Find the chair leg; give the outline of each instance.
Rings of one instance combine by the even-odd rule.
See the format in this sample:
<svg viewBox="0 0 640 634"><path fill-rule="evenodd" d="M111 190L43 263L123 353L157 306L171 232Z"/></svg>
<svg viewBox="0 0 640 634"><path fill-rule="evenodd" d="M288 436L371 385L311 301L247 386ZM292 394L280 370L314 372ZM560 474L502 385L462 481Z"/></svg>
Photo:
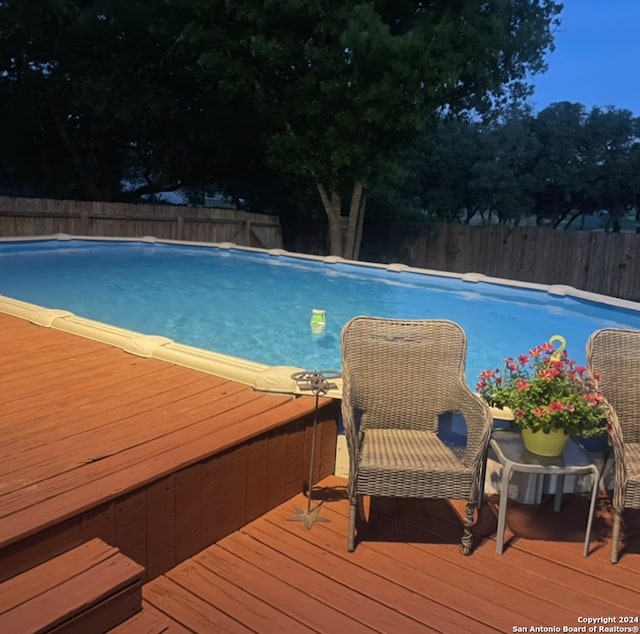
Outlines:
<svg viewBox="0 0 640 634"><path fill-rule="evenodd" d="M356 522L357 504L357 500L358 496L354 496L350 501L349 515L348 526L348 541L347 548L348 552L353 552L354 550L355 526Z"/></svg>
<svg viewBox="0 0 640 634"><path fill-rule="evenodd" d="M485 494L485 486L487 470L487 454L485 453L483 465L481 472L479 484L478 503L477 510L480 511L484 502Z"/></svg>
<svg viewBox="0 0 640 634"><path fill-rule="evenodd" d="M466 511L464 521L464 530L461 542L460 551L463 555L470 555L472 551L472 534L471 530L475 523L474 513L476 508L476 502L467 502Z"/></svg>
<svg viewBox="0 0 640 634"><path fill-rule="evenodd" d="M611 554L610 559L611 563L617 563L618 559L619 551L619 541L621 525L622 513L622 509L614 509L613 525L612 534L611 541L612 539Z"/></svg>

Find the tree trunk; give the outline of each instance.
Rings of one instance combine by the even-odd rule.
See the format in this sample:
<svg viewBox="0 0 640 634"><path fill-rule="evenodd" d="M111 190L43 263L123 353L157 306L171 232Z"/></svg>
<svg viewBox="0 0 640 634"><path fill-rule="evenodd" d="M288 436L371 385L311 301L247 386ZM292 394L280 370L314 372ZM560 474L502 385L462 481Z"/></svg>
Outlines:
<svg viewBox="0 0 640 634"><path fill-rule="evenodd" d="M316 185L328 218L330 250L331 255L343 256L343 234L341 218L341 198L339 194L335 192L328 194L322 183L317 183Z"/></svg>
<svg viewBox="0 0 640 634"><path fill-rule="evenodd" d="M345 247L348 249L348 259L358 260L359 256L360 247L362 236L365 208L366 204L365 185L363 181L358 180L354 183L350 205L349 218Z"/></svg>
<svg viewBox="0 0 640 634"><path fill-rule="evenodd" d="M358 259L361 244L366 202L365 186L364 181L359 180L354 183L350 203L349 214L346 218L341 215L342 201L340 194L334 191L329 193L321 183L316 184L319 193L328 218L329 230L330 253L347 259Z"/></svg>

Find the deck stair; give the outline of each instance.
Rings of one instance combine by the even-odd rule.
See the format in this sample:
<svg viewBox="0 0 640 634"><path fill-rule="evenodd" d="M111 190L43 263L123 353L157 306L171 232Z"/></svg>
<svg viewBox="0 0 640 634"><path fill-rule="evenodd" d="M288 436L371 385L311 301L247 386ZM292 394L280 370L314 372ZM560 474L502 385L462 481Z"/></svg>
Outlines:
<svg viewBox="0 0 640 634"><path fill-rule="evenodd" d="M58 634L98 634L106 632L132 617L141 610L145 569L113 547L98 539L93 539L5 581L0 586L0 632L7 634L53 633Z"/></svg>
<svg viewBox="0 0 640 634"><path fill-rule="evenodd" d="M193 634L188 630L172 619L171 619L152 606L143 602L142 610L116 627L108 631L108 634Z"/></svg>

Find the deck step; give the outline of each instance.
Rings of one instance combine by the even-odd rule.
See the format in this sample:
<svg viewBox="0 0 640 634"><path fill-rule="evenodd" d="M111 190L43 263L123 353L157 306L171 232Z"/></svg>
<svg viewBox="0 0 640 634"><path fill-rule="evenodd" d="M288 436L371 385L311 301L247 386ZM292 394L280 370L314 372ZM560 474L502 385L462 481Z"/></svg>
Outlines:
<svg viewBox="0 0 640 634"><path fill-rule="evenodd" d="M124 555L117 549L98 539L94 539L9 579L0 584L0 632L25 634L38 633L73 634L100 634L106 632L134 615L141 609L144 568Z"/></svg>
<svg viewBox="0 0 640 634"><path fill-rule="evenodd" d="M159 615L143 608L143 610L125 621L109 631L108 634L168 634L169 630L169 623Z"/></svg>
<svg viewBox="0 0 640 634"><path fill-rule="evenodd" d="M163 613L153 606L143 601L142 611L133 616L111 630L107 634L190 634L192 631L187 629Z"/></svg>

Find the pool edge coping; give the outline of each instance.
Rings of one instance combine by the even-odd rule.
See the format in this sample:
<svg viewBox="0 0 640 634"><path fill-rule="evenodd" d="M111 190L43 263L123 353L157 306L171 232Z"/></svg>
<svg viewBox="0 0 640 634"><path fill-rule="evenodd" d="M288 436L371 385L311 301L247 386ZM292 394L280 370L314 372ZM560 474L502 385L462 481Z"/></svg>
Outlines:
<svg viewBox="0 0 640 634"><path fill-rule="evenodd" d="M262 391L294 394L299 392L291 374L302 370L293 366L271 366L179 343L169 338L155 335L148 335L77 316L69 311L44 308L37 305L0 295L0 312L26 320L36 325L54 329L116 347L127 353L144 358L152 358L238 382Z"/></svg>

